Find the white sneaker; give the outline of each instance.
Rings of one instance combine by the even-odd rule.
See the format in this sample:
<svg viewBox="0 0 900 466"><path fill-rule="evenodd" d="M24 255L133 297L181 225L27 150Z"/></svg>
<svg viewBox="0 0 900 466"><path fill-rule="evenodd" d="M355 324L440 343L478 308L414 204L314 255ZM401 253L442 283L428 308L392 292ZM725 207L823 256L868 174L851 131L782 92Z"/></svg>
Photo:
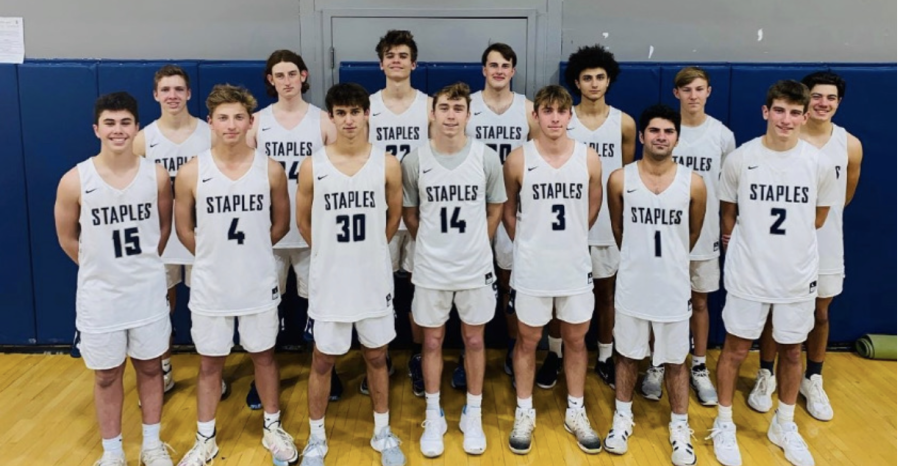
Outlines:
<svg viewBox="0 0 900 466"><path fill-rule="evenodd" d="M280 422L276 422L267 427L264 427L262 443L265 448L271 452L274 464L279 464L295 462L299 456L293 437L284 430Z"/></svg>
<svg viewBox="0 0 900 466"><path fill-rule="evenodd" d="M796 466L814 466L815 463L806 443L798 431L796 423L779 424L777 421L777 411L775 416L773 416L767 435L770 441L783 449L786 459Z"/></svg>
<svg viewBox="0 0 900 466"><path fill-rule="evenodd" d="M127 466L126 458L124 452L117 453L105 452L104 453L99 460L95 462L94 466Z"/></svg>
<svg viewBox="0 0 900 466"><path fill-rule="evenodd" d="M440 456L444 450L444 446L443 437L447 430L447 423L442 409L439 416L432 416L429 420L426 409L426 419L422 424L424 431L420 439L420 449L423 455L428 458L434 458Z"/></svg>
<svg viewBox="0 0 900 466"><path fill-rule="evenodd" d="M532 447L532 440L533 432L536 426L536 413L534 409L524 409L516 407L515 419L512 431L509 436L509 448L514 453L523 455L529 453Z"/></svg>
<svg viewBox="0 0 900 466"><path fill-rule="evenodd" d="M641 394L647 399L655 401L659 401L662 395L662 387L665 371L664 365L659 367L651 365L647 371L641 385Z"/></svg>
<svg viewBox="0 0 900 466"><path fill-rule="evenodd" d="M670 442L673 450L671 458L674 465L679 466L688 466L697 464L697 460L691 440L693 436L693 432L690 428L687 422L670 423L669 425L670 437Z"/></svg>
<svg viewBox="0 0 900 466"><path fill-rule="evenodd" d="M807 409L811 416L821 421L829 421L833 419L834 413L828 397L823 388L823 380L821 375L815 374L808 378L804 377L801 382L800 389L800 394L806 398L807 402Z"/></svg>
<svg viewBox="0 0 900 466"><path fill-rule="evenodd" d="M568 408L566 411L566 416L564 424L566 430L576 436L579 448L583 451L590 454L599 454L602 450L602 444L600 438L592 428L584 407L579 408Z"/></svg>
<svg viewBox="0 0 900 466"><path fill-rule="evenodd" d="M302 455L303 459L300 466L324 466L324 458L328 451L328 448L326 439L311 435L306 446L303 451Z"/></svg>
<svg viewBox="0 0 900 466"><path fill-rule="evenodd" d="M616 411L614 415L611 428L608 434L604 440L604 447L608 452L620 455L625 454L628 449L628 438L632 435L634 423L633 417Z"/></svg>
<svg viewBox="0 0 900 466"><path fill-rule="evenodd" d="M171 365L168 371L163 370L164 388L164 393L167 393L173 389L175 385Z"/></svg>
<svg viewBox="0 0 900 466"><path fill-rule="evenodd" d="M377 451L381 453L381 460L382 466L402 466L406 464L406 458L399 446L401 443L400 439L390 430L390 427L384 427L371 439L370 446Z"/></svg>
<svg viewBox="0 0 900 466"><path fill-rule="evenodd" d="M463 448L466 453L473 455L478 455L483 454L486 449L486 436L483 430L481 408L475 408L469 409L468 405L464 405L459 424L459 428L463 435Z"/></svg>
<svg viewBox="0 0 900 466"><path fill-rule="evenodd" d="M219 450L216 444L215 434L209 438L204 437L198 432L196 436L195 444L185 455L178 464L178 466L205 466L217 456Z"/></svg>
<svg viewBox="0 0 900 466"><path fill-rule="evenodd" d="M714 444L714 451L717 459L723 466L741 466L742 460L736 437L736 425L732 422L722 422L716 417L710 434L706 439L712 439Z"/></svg>
<svg viewBox="0 0 900 466"><path fill-rule="evenodd" d="M777 387L777 382L775 377L768 369L759 369L756 380L753 388L747 399L749 406L755 410L764 413L768 412L772 407L772 396Z"/></svg>
<svg viewBox="0 0 900 466"><path fill-rule="evenodd" d="M158 447L145 450L141 449L140 458L141 464L145 466L173 466L173 462L169 454L169 450L175 453L174 449L166 443L161 443Z"/></svg>
<svg viewBox="0 0 900 466"><path fill-rule="evenodd" d="M718 402L717 392L710 378L710 374L704 363L690 370L691 375L690 380L691 386L694 390L701 405L706 406L716 406Z"/></svg>

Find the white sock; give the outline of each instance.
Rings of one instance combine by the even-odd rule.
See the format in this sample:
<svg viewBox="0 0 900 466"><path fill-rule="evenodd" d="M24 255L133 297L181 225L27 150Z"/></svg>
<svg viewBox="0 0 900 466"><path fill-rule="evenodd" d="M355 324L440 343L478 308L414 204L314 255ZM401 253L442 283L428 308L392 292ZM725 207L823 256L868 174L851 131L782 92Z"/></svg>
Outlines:
<svg viewBox="0 0 900 466"><path fill-rule="evenodd" d="M683 414L678 414L672 411L670 421L671 419L671 423L687 423L688 421L688 415L687 413Z"/></svg>
<svg viewBox="0 0 900 466"><path fill-rule="evenodd" d="M562 342L563 342L562 338L555 338L548 335L548 340L549 350L557 355L560 359L563 357L562 348Z"/></svg>
<svg viewBox="0 0 900 466"><path fill-rule="evenodd" d="M280 422L280 410L275 413L269 414L271 413L264 412L264 427L267 428L275 423Z"/></svg>
<svg viewBox="0 0 900 466"><path fill-rule="evenodd" d="M389 427L389 411L384 413L380 413L374 412L374 432L376 436L383 428Z"/></svg>
<svg viewBox="0 0 900 466"><path fill-rule="evenodd" d="M524 399L522 398L517 398L517 407L523 409L528 410L533 409L533 404L532 397L529 397Z"/></svg>
<svg viewBox="0 0 900 466"><path fill-rule="evenodd" d="M102 439L102 444L104 452L111 453L116 453L124 455L124 452L122 444L122 436L120 433L118 436L111 439Z"/></svg>
<svg viewBox="0 0 900 466"><path fill-rule="evenodd" d="M632 402L626 402L615 399L616 412L628 416L633 418L632 407Z"/></svg>
<svg viewBox="0 0 900 466"><path fill-rule="evenodd" d="M207 438L213 437L215 433L215 425L216 423L215 418L210 421L206 422L198 422L198 432L203 436Z"/></svg>
<svg viewBox="0 0 900 466"><path fill-rule="evenodd" d="M568 409L584 409L584 397L574 397L569 394L567 398L568 404Z"/></svg>
<svg viewBox="0 0 900 466"><path fill-rule="evenodd" d="M310 437L316 437L320 439L326 439L325 426L325 419L323 415L323 418L318 420L309 419L310 429Z"/></svg>
<svg viewBox="0 0 900 466"><path fill-rule="evenodd" d="M706 362L706 356L698 356L692 355L692 368L697 366L701 364L705 364Z"/></svg>
<svg viewBox="0 0 900 466"><path fill-rule="evenodd" d="M142 446L142 450L151 450L159 447L161 443L159 435L160 433L160 422L152 425L142 424L143 439Z"/></svg>
<svg viewBox="0 0 900 466"><path fill-rule="evenodd" d="M426 418L437 418L441 416L440 397L440 392L434 393L427 393L427 391L425 395L426 401Z"/></svg>
<svg viewBox="0 0 900 466"><path fill-rule="evenodd" d="M470 409L480 409L482 401L483 395L474 395L470 393L467 393L467 404Z"/></svg>
<svg viewBox="0 0 900 466"><path fill-rule="evenodd" d="M613 343L606 344L598 342L598 349L599 347L598 356L598 361L603 362L607 361L608 359L612 357L613 349Z"/></svg>
<svg viewBox="0 0 900 466"><path fill-rule="evenodd" d="M171 359L169 358L165 358L167 359L162 359L162 368L164 372L169 372L171 369Z"/></svg>
<svg viewBox="0 0 900 466"><path fill-rule="evenodd" d="M777 422L780 424L792 423L793 421L795 405L790 405L786 404L779 400L778 403L778 407L776 412L777 418Z"/></svg>
<svg viewBox="0 0 900 466"><path fill-rule="evenodd" d="M720 404L718 406L718 415L717 419L721 422L726 422L733 423L732 410L732 406L725 407Z"/></svg>

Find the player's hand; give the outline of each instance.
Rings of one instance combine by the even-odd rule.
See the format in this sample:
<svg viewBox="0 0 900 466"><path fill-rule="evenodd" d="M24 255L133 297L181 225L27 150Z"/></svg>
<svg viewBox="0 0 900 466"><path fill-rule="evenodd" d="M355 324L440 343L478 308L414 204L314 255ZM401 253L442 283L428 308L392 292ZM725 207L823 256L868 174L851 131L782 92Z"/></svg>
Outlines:
<svg viewBox="0 0 900 466"><path fill-rule="evenodd" d="M727 248L731 235L727 235L723 234L721 238L721 241L723 250Z"/></svg>

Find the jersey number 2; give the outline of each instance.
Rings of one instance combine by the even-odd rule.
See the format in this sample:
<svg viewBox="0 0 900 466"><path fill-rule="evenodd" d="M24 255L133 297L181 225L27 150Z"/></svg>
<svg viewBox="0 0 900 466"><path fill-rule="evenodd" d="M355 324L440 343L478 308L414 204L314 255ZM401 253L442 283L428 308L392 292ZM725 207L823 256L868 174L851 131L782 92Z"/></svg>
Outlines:
<svg viewBox="0 0 900 466"><path fill-rule="evenodd" d="M128 256L141 254L142 251L140 245L138 231L138 227L134 227L121 230L113 230L112 235L114 246L115 257L120 258L124 255ZM124 252L123 249L123 241L124 243Z"/></svg>
<svg viewBox="0 0 900 466"><path fill-rule="evenodd" d="M780 208L771 208L771 215L777 217L775 221L770 228L770 234L777 235L786 235L786 230L781 227L786 219L786 215L787 213L786 209Z"/></svg>

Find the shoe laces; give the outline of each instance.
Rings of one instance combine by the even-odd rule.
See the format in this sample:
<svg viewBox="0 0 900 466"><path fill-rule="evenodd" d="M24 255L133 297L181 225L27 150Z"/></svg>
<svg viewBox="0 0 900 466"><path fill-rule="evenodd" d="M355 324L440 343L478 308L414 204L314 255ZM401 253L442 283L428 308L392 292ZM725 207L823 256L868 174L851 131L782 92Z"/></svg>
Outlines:
<svg viewBox="0 0 900 466"><path fill-rule="evenodd" d="M596 435L592 428L585 409L583 408L575 410L573 421L573 425L568 426L575 431L577 438L594 437Z"/></svg>
<svg viewBox="0 0 900 466"><path fill-rule="evenodd" d="M618 412L616 412L613 419L612 428L612 432L625 434L630 431L635 424L632 417Z"/></svg>
<svg viewBox="0 0 900 466"><path fill-rule="evenodd" d="M283 449L290 449L290 445L294 445L294 438L282 428L281 422L276 422L265 428L268 433L276 440L275 448L280 450Z"/></svg>
<svg viewBox="0 0 900 466"><path fill-rule="evenodd" d="M327 444L325 439L322 439L315 436L310 436L309 440L307 444L302 453L302 457L313 457L324 458L327 452Z"/></svg>
<svg viewBox="0 0 900 466"><path fill-rule="evenodd" d="M790 422L792 423L781 424L782 434L782 443L786 449L795 450L808 450L808 446L798 431L796 423Z"/></svg>
<svg viewBox="0 0 900 466"><path fill-rule="evenodd" d="M161 442L159 446L141 452L141 457L144 462L148 462L169 459L177 453L168 443ZM168 453L171 452L171 455Z"/></svg>
<svg viewBox="0 0 900 466"><path fill-rule="evenodd" d="M399 446L402 442L390 429L390 427L385 427L375 436L376 442L383 442L382 452L394 448L399 448Z"/></svg>
<svg viewBox="0 0 900 466"><path fill-rule="evenodd" d="M658 367L651 365L647 372L647 379L657 384L661 383L661 382L664 377L664 367Z"/></svg>
<svg viewBox="0 0 900 466"><path fill-rule="evenodd" d="M105 452L98 461L94 463L94 466L116 466L125 465L126 463L122 455L118 455L114 453Z"/></svg>
<svg viewBox="0 0 900 466"><path fill-rule="evenodd" d="M679 443L686 444L690 444L692 439L694 439L694 432L689 426L686 422L679 422L672 425L670 429L670 435L674 441Z"/></svg>
<svg viewBox="0 0 900 466"><path fill-rule="evenodd" d="M701 388L706 389L713 389L713 387L708 369L703 368L698 370L692 370L692 375L695 379L695 383Z"/></svg>
<svg viewBox="0 0 900 466"><path fill-rule="evenodd" d="M535 417L531 415L532 411L533 410L517 409L516 414L516 418L513 426L512 437L516 437L518 438L530 436L535 427Z"/></svg>
<svg viewBox="0 0 900 466"><path fill-rule="evenodd" d="M824 404L829 403L828 397L824 390L822 381L821 377L814 377L810 379L809 378L807 394L812 398L814 403L820 404Z"/></svg>
<svg viewBox="0 0 900 466"><path fill-rule="evenodd" d="M442 437L441 431L442 419L440 418L434 418L423 421L421 425L424 429L423 438L434 440Z"/></svg>
<svg viewBox="0 0 900 466"><path fill-rule="evenodd" d="M772 376L767 370L760 370L757 376L754 387L752 392L759 392L766 393Z"/></svg>
<svg viewBox="0 0 900 466"><path fill-rule="evenodd" d="M723 447L730 449L737 449L737 442L735 429L731 426L715 423L710 431L710 435L704 439L708 440L712 439L714 442L718 442Z"/></svg>

